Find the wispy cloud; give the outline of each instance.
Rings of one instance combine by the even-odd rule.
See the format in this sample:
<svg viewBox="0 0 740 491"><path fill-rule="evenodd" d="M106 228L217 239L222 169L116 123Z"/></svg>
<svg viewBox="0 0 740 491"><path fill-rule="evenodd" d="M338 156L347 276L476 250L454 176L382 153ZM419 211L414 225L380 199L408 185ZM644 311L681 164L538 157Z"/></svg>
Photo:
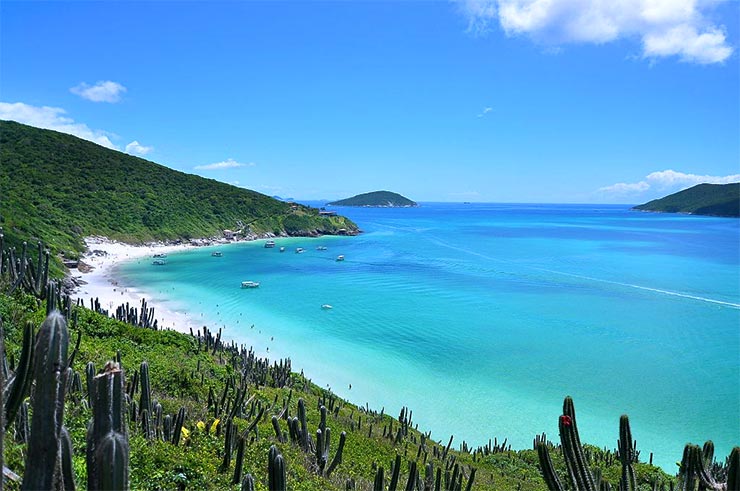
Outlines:
<svg viewBox="0 0 740 491"><path fill-rule="evenodd" d="M90 101L95 102L100 102L115 103L120 101L121 97L127 90L124 86L116 82L110 81L100 81L93 85L89 85L83 82L74 87L70 88L70 92Z"/></svg>
<svg viewBox="0 0 740 491"><path fill-rule="evenodd" d="M13 121L41 128L53 130L73 135L93 142L108 148L118 150L109 138L113 134L100 130L95 130L82 123L75 122L72 118L65 116L66 112L63 108L44 106L34 106L19 102L15 103L0 102L0 119Z"/></svg>
<svg viewBox="0 0 740 491"><path fill-rule="evenodd" d="M130 154L137 155L145 155L151 152L154 148L151 146L146 146L142 145L137 141L135 140L127 144L125 148L125 152Z"/></svg>
<svg viewBox="0 0 740 491"><path fill-rule="evenodd" d="M724 26L715 25L705 15L712 6L725 0L706 1L702 0L459 0L453 0L458 4L469 23L469 31L478 34L487 30L497 21L507 35L528 35L537 42L549 47L572 43L584 43L603 44L623 38L640 38L642 46L642 57L652 59L675 56L683 61L702 64L721 63L730 57L734 50L727 42Z"/></svg>
<svg viewBox="0 0 740 491"><path fill-rule="evenodd" d="M482 118L483 117L494 110L493 109L492 107L485 107L482 111L482 112L477 115L478 118Z"/></svg>
<svg viewBox="0 0 740 491"><path fill-rule="evenodd" d="M194 167L194 169L199 170L220 170L233 168L244 167L252 167L256 165L255 163L242 163L238 162L233 159L229 158L227 160L210 164L204 165L199 165Z"/></svg>
<svg viewBox="0 0 740 491"><path fill-rule="evenodd" d="M599 188L598 192L609 195L624 197L636 197L649 191L659 191L664 193L671 192L676 192L701 183L724 184L736 182L740 182L740 174L721 176L690 174L679 172L672 170L652 172L646 176L644 180L632 183L617 183L612 185Z"/></svg>

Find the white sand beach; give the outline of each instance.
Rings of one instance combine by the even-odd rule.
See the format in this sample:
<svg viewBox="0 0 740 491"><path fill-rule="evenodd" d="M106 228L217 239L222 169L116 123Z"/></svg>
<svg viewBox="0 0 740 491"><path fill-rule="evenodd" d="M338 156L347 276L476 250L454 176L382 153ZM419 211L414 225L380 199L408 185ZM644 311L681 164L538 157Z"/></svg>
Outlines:
<svg viewBox="0 0 740 491"><path fill-rule="evenodd" d="M112 312L119 306L127 302L133 306L140 307L142 298L146 298L149 307L155 307L155 317L160 328L189 332L189 328L197 329L199 325L191 318L185 314L168 310L159 305L155 305L140 292L133 288L120 285L114 274L114 266L120 262L145 258L152 258L154 254L165 254L197 247L189 244L173 245L167 245L159 243L137 246L110 240L104 237L89 237L84 240L88 249L81 261L92 269L87 272L75 270L72 275L85 283L76 290L72 298L81 298L85 305L90 307L90 299L98 298L102 307Z"/></svg>

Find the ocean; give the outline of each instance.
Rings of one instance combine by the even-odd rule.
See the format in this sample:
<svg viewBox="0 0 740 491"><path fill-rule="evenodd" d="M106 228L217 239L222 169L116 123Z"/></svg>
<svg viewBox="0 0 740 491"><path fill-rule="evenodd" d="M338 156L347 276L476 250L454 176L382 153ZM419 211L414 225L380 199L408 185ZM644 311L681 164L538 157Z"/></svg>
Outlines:
<svg viewBox="0 0 740 491"><path fill-rule="evenodd" d="M673 474L685 443L713 440L721 459L740 441L740 221L734 219L634 212L626 206L423 203L419 208L336 208L357 223L364 233L355 237L277 238L277 248L265 248L263 240L221 247L202 248L170 255L166 267L151 266L151 259L120 264L115 272L122 284L142 290L152 302L186 314L212 329L224 328L224 337L251 345L272 358L290 356L294 368L354 403L397 415L403 405L409 407L420 429L431 430L433 440L478 446L495 437L507 440L515 449L531 448L534 436L545 431L551 440L558 440L557 424L565 395L574 397L582 441L615 449L620 415L628 414L643 462L654 451L654 462ZM240 289L241 281L259 281L260 288ZM210 256L218 248L224 257Z"/></svg>

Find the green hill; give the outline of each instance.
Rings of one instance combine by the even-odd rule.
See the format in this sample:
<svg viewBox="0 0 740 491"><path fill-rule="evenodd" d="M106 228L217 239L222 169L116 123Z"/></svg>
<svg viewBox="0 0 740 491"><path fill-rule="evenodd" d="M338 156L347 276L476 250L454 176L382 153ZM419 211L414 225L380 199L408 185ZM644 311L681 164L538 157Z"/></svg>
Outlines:
<svg viewBox="0 0 740 491"><path fill-rule="evenodd" d="M399 194L387 191L377 191L362 194L329 203L327 205L340 206L378 207L413 207L418 206L417 203Z"/></svg>
<svg viewBox="0 0 740 491"><path fill-rule="evenodd" d="M635 207L633 209L645 211L676 213L687 213L699 215L730 217L740 217L740 183L722 184L702 184Z"/></svg>
<svg viewBox="0 0 740 491"><path fill-rule="evenodd" d="M152 162L109 149L69 135L6 121L0 121L0 224L10 244L18 243L21 237L39 239L51 246L52 250L74 256L84 249L83 236L98 235L133 243L156 240L185 239L218 236L225 229L242 230L245 235L308 235L358 233L357 225L343 217L323 217L313 208L279 201L259 193L201 177L180 172Z"/></svg>

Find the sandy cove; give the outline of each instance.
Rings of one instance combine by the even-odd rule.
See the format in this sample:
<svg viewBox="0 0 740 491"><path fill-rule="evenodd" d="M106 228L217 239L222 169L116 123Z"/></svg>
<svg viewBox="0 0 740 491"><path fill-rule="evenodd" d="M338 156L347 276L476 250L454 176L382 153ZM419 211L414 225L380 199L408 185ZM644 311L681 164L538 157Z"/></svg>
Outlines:
<svg viewBox="0 0 740 491"><path fill-rule="evenodd" d="M169 310L159 305L151 304L150 299L134 288L121 286L116 278L114 266L122 262L145 258L151 258L156 254L165 254L192 249L198 247L190 244L169 245L162 243L156 243L138 246L110 240L104 237L89 237L85 239L87 250L80 261L91 268L82 268L88 272L76 271L71 276L86 283L79 286L73 294L73 298L83 300L85 306L90 307L90 299L98 298L102 308L114 312L117 307L127 302L132 306L140 308L142 298L146 298L149 307L154 307L155 318L160 328L170 329L188 333L191 327L195 330L201 327L200 322L196 322L186 314Z"/></svg>

